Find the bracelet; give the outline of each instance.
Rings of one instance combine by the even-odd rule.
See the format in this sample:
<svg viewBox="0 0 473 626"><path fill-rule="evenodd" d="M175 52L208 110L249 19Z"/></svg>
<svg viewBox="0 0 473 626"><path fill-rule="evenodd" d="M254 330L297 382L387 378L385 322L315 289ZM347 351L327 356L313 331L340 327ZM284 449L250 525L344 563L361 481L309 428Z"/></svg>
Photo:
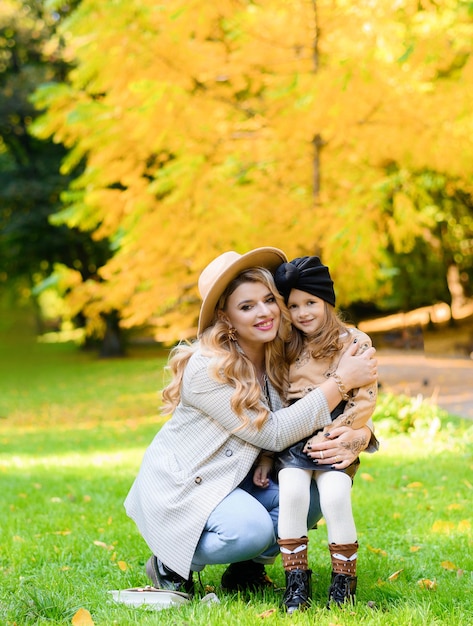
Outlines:
<svg viewBox="0 0 473 626"><path fill-rule="evenodd" d="M332 373L331 377L336 383L339 391L344 401L349 401L350 397L340 377L337 373Z"/></svg>

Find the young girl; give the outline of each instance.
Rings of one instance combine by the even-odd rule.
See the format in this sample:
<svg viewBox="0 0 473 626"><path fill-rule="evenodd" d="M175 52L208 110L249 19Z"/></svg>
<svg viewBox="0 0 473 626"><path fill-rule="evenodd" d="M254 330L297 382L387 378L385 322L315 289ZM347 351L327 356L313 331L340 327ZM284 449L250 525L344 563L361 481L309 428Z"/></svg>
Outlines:
<svg viewBox="0 0 473 626"><path fill-rule="evenodd" d="M313 442L324 440L328 432L339 426L349 426L356 430L367 424L374 410L377 394L376 381L348 393L336 373L337 365L343 353L357 339L359 354L372 346L369 336L356 329L346 327L337 316L335 309L335 295L328 267L324 266L317 256L297 258L279 266L275 274L275 282L287 305L291 316L293 332L288 345L289 379L288 400L291 405L328 379L332 379L338 384L343 400L331 413L332 423L316 433L308 440L304 440L277 454L276 461L280 491L280 510L278 527L279 543L286 575L286 590L283 601L289 613L308 606L311 594L311 571L308 567L307 551L308 541L307 515L311 480L315 480L319 491L322 514L326 520L332 567L332 577L327 608L333 602L340 604L353 598L356 588L357 535L351 505L351 491L352 481L359 465L358 457L350 464L339 456L324 460L324 452L310 453Z"/></svg>

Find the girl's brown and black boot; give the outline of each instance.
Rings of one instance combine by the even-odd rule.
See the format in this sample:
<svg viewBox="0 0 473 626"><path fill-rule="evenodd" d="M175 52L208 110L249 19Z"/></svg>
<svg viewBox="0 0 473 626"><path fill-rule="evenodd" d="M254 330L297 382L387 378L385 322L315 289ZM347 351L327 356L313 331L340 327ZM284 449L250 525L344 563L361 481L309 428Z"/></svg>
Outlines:
<svg viewBox="0 0 473 626"><path fill-rule="evenodd" d="M308 537L300 537L302 538L279 539L278 543L280 547L281 554L286 577L286 589L283 598L283 605L288 613L292 613L298 610L304 610L309 607L312 594L311 576L312 572L308 567Z"/></svg>
<svg viewBox="0 0 473 626"><path fill-rule="evenodd" d="M343 604L347 602L354 603L357 584L356 567L357 560L358 542L351 544L329 544L329 548L332 562L332 571L331 584L329 590L327 608L329 609L332 602L339 605Z"/></svg>

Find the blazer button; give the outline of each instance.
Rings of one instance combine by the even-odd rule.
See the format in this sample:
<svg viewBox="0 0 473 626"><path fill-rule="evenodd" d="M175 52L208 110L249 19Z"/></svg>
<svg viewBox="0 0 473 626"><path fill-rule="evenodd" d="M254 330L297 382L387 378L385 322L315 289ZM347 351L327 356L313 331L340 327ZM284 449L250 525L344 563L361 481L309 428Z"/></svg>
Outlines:
<svg viewBox="0 0 473 626"><path fill-rule="evenodd" d="M197 484L201 484L202 482L202 478L199 476L198 475L195 479L195 483Z"/></svg>
<svg viewBox="0 0 473 626"><path fill-rule="evenodd" d="M233 454L232 450L228 449L227 449L225 453L226 456L229 457L233 455Z"/></svg>

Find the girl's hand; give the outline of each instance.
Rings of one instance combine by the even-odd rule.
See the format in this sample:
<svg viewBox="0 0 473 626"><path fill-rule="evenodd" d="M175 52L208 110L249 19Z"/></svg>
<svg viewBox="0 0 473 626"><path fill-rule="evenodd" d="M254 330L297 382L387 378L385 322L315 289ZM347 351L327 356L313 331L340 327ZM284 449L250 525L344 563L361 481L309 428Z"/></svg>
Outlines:
<svg viewBox="0 0 473 626"><path fill-rule="evenodd" d="M265 465L259 465L255 467L253 478L253 482L255 486L266 489L269 485L269 475L271 470L271 466Z"/></svg>

